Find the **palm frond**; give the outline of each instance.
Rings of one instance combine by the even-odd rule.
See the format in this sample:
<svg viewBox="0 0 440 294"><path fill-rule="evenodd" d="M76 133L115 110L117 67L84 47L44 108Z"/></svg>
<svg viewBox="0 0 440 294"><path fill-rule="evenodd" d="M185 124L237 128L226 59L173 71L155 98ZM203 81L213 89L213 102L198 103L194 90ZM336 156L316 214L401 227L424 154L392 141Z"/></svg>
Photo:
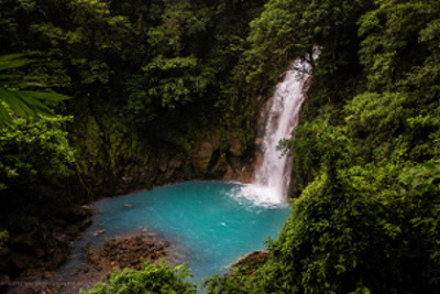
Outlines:
<svg viewBox="0 0 440 294"><path fill-rule="evenodd" d="M22 92L19 93L21 94L17 97L20 99L28 105L37 114L40 114L48 116L52 116L53 112L49 107L42 103L38 100L33 98L32 96L28 96Z"/></svg>
<svg viewBox="0 0 440 294"><path fill-rule="evenodd" d="M9 80L20 79L23 78L19 75L15 74L1 74L0 76L0 80Z"/></svg>
<svg viewBox="0 0 440 294"><path fill-rule="evenodd" d="M9 55L4 55L0 56L0 71L6 70L8 69L12 69L24 66L31 63L35 62L35 60L29 59L23 59L24 55L22 54L7 54Z"/></svg>
<svg viewBox="0 0 440 294"><path fill-rule="evenodd" d="M8 111L1 101L0 102L0 122L3 121L7 123L12 123L12 119Z"/></svg>
<svg viewBox="0 0 440 294"><path fill-rule="evenodd" d="M57 93L52 92L48 92L28 91L20 91L23 95L27 95L28 97L32 97L36 99L46 100L55 101L60 101L64 100L71 99L71 97Z"/></svg>
<svg viewBox="0 0 440 294"><path fill-rule="evenodd" d="M34 111L13 91L9 91L2 89L0 89L0 96L3 101L11 108L11 110L19 116L24 116L22 117L30 116L34 116L36 115L35 111Z"/></svg>
<svg viewBox="0 0 440 294"><path fill-rule="evenodd" d="M52 92L29 90L22 90L30 87L37 88L35 87L43 88L48 86L38 82L42 78L37 76L33 76L31 77L7 72L0 75L0 122L11 122L11 117L10 110L18 116L27 117L40 115L51 116L53 115L53 111L41 101L45 100L50 101L60 101L70 99L68 96ZM24 54L10 54L0 56L0 71L12 70L26 65L36 61L34 60L24 58ZM9 109L2 104L2 102L6 103ZM29 81L30 78L35 81Z"/></svg>

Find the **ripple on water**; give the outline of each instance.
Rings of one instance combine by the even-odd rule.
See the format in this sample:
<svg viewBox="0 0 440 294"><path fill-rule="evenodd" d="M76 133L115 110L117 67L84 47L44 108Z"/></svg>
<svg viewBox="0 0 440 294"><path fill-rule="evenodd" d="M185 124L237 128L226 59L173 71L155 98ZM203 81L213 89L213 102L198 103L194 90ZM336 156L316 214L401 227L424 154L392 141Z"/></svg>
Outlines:
<svg viewBox="0 0 440 294"><path fill-rule="evenodd" d="M275 237L281 226L289 214L290 210L287 204L280 201L275 203L269 199L276 199L266 195L273 192L266 188L230 182L207 182L191 181L136 193L121 197L105 199L93 204L101 213L94 216L93 224L85 233L83 239L78 241L74 248L77 253L83 245L89 242L102 244L106 240L130 233L140 232L145 227L150 232L158 233L163 238L170 241L180 253L182 260L190 263L191 271L194 275L193 281L199 282L203 277L221 273L222 269L226 267L241 256L255 250L264 249L263 240L270 236Z"/></svg>

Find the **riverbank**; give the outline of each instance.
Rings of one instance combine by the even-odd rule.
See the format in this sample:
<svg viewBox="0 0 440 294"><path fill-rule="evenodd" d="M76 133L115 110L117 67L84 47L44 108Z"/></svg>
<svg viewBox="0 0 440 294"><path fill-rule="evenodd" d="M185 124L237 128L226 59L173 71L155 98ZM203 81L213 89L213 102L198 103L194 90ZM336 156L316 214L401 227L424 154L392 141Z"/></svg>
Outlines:
<svg viewBox="0 0 440 294"><path fill-rule="evenodd" d="M4 214L15 227L17 233L12 232L9 239L0 250L0 292L5 292L10 284L16 281L34 281L51 275L53 271L59 268L68 258L73 247L73 243L80 235L91 223L92 209L88 206L82 206L70 204L65 206L58 204L48 205L47 209L34 210L35 203L28 203L27 206L21 206L22 210L22 217L12 212L8 214Z"/></svg>
<svg viewBox="0 0 440 294"><path fill-rule="evenodd" d="M82 247L82 256L79 258L75 257L57 271L51 272L41 272L41 275L27 276L21 276L13 282L7 294L37 294L62 293L67 294L79 293L80 289L85 290L89 289L98 282L108 277L114 268L121 269L128 267L129 268L139 270L142 266L142 260L144 259L157 265L163 260L168 263L174 265L180 262L180 258L175 247L167 241L162 239L159 235L148 231L146 228L141 233L133 235L127 235L116 239L112 239L102 244L94 244L90 242Z"/></svg>

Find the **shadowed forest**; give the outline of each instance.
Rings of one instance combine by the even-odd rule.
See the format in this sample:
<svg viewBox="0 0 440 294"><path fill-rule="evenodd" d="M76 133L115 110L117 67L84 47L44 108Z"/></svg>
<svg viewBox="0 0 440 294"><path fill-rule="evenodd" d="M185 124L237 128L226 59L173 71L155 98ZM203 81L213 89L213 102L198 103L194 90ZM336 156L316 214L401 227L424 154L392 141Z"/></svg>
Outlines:
<svg viewBox="0 0 440 294"><path fill-rule="evenodd" d="M52 236L74 223L80 231L86 226L80 207L104 196L117 196L141 189L190 179L220 179L227 170L215 167L224 154L225 164L236 172L254 157L259 100L269 98L281 76L297 58L307 59L312 68L313 78L293 138L280 141L280 149L294 157L290 195L292 210L277 239L267 241L267 256L237 264L229 274L208 279L204 286L207 293L440 293L440 2L432 0L333 1L329 0L212 0L0 0L0 248L0 280L13 280L28 268L57 269L66 257L52 247L65 251L65 244ZM141 270L123 269L85 293L197 293L197 286L185 279L190 273L185 266L154 265L146 262ZM193 161L205 138L216 138L215 157L203 169ZM309 58L315 47L320 49L319 59ZM73 241L78 231L65 238ZM7 289L8 282L0 285L0 291Z"/></svg>

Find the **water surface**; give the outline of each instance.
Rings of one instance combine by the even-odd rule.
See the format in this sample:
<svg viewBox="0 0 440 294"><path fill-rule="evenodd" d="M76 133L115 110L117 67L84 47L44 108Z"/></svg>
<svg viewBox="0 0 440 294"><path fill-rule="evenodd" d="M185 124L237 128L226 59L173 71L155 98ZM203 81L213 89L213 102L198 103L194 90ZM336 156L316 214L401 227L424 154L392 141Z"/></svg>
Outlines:
<svg viewBox="0 0 440 294"><path fill-rule="evenodd" d="M82 241L103 242L108 239L132 232L138 232L144 228L158 233L164 238L171 241L182 255L182 261L188 261L192 272L194 276L193 280L198 283L203 277L221 273L222 269L232 264L234 260L252 251L265 248L263 240L270 236L275 237L289 213L289 207L285 204L256 201L247 194L242 196L243 184L227 182L204 182L192 181L179 184L156 188L150 191L139 192L122 197L106 199L95 203L94 207L102 212L94 217L93 224L86 233L91 237ZM106 233L94 237L103 228Z"/></svg>

